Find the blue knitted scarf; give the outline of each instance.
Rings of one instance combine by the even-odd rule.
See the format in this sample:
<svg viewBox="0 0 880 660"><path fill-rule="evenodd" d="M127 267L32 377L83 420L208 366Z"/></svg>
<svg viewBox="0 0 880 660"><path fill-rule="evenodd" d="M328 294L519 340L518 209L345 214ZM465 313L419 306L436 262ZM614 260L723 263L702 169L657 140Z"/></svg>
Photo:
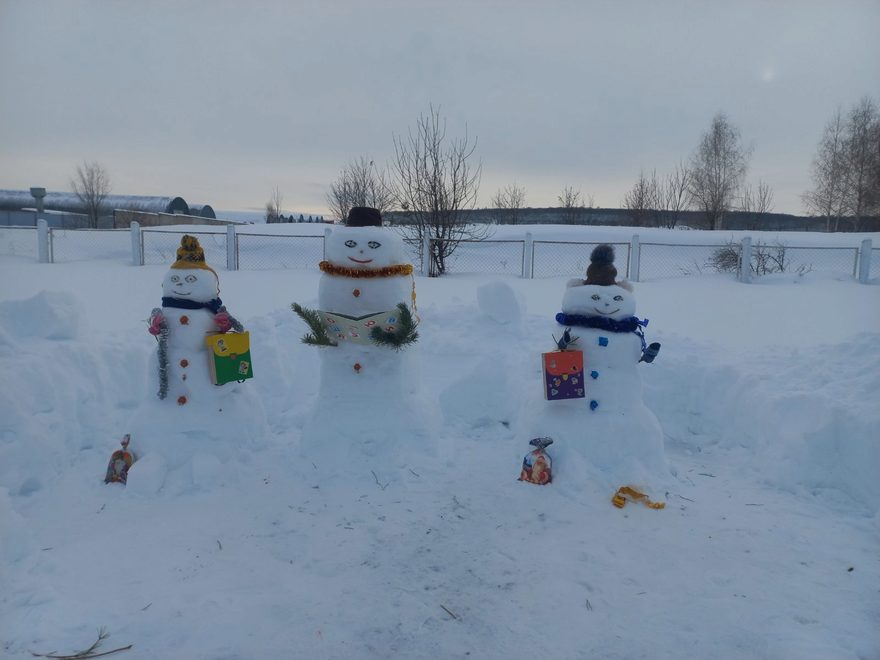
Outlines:
<svg viewBox="0 0 880 660"><path fill-rule="evenodd" d="M176 308L193 310L205 308L216 314L223 304L220 298L215 298L207 302L201 302L172 297L162 297L162 307Z"/></svg>
<svg viewBox="0 0 880 660"><path fill-rule="evenodd" d="M593 328L616 333L625 333L632 332L640 337L643 352L646 344L642 328L647 327L649 319L641 320L634 316L618 320L600 316L589 316L559 312L555 318L560 325Z"/></svg>

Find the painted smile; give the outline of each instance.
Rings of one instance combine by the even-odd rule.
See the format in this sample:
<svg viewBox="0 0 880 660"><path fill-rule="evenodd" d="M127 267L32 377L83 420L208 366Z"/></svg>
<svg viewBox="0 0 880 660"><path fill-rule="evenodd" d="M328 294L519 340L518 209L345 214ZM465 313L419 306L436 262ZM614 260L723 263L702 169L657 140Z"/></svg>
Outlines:
<svg viewBox="0 0 880 660"><path fill-rule="evenodd" d="M191 295L191 292L187 292L175 291L175 295L183 296L187 296Z"/></svg>
<svg viewBox="0 0 880 660"><path fill-rule="evenodd" d="M604 312L595 308L594 307L594 311L601 315L611 315L616 313L620 311L620 308L614 310L609 312Z"/></svg>
<svg viewBox="0 0 880 660"><path fill-rule="evenodd" d="M350 256L348 258L352 261L357 262L355 263L366 264L372 262L372 259L360 260Z"/></svg>

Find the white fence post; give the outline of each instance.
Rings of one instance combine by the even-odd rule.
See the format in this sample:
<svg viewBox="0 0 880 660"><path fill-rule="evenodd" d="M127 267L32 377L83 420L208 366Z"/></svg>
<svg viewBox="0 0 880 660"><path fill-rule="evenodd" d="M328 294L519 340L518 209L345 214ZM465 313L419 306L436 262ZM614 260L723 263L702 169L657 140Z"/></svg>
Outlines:
<svg viewBox="0 0 880 660"><path fill-rule="evenodd" d="M629 273L628 277L630 281L639 282L640 274L640 243L639 234L632 235L630 250L629 269Z"/></svg>
<svg viewBox="0 0 880 660"><path fill-rule="evenodd" d="M134 266L144 266L144 259L142 238L140 224L136 221L132 221L130 224L131 236L132 262Z"/></svg>
<svg viewBox="0 0 880 660"><path fill-rule="evenodd" d="M859 255L859 264L858 281L864 284L868 283L870 271L872 250L872 239L864 239L861 244Z"/></svg>
<svg viewBox="0 0 880 660"><path fill-rule="evenodd" d="M237 238L236 233L236 226L232 224L228 224L226 232L227 270L238 270Z"/></svg>
<svg viewBox="0 0 880 660"><path fill-rule="evenodd" d="M326 260L326 249L327 241L332 231L331 227L325 227L324 232L323 251L323 255L322 260Z"/></svg>
<svg viewBox="0 0 880 660"><path fill-rule="evenodd" d="M43 219L38 219L37 222L38 261L41 263L50 263L49 237L49 230L47 221Z"/></svg>
<svg viewBox="0 0 880 660"><path fill-rule="evenodd" d="M748 283L751 282L751 267L752 245L750 237L743 237L741 245L739 280L744 283Z"/></svg>
<svg viewBox="0 0 880 660"><path fill-rule="evenodd" d="M524 254L523 256L524 260L522 272L522 278L534 279L534 240L532 232L526 232L525 239Z"/></svg>
<svg viewBox="0 0 880 660"><path fill-rule="evenodd" d="M431 255L430 242L430 237L426 233L422 239L421 249L422 253L422 275L428 277L430 276Z"/></svg>

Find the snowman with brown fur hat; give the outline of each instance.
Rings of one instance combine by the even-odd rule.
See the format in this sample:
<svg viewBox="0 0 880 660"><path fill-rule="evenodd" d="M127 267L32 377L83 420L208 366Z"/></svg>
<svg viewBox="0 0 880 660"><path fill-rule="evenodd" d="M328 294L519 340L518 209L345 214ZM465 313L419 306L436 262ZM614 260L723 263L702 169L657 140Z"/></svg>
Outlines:
<svg viewBox="0 0 880 660"><path fill-rule="evenodd" d="M645 345L644 329L648 322L635 316L636 302L631 283L617 278L614 248L608 244L600 244L592 251L586 277L569 280L563 295L560 313L556 314L555 337L570 328L569 336L577 338L567 348L583 351L585 398L541 402L542 410L534 416L536 426L530 432L554 437L557 450L553 474L564 481L565 473L575 462L586 467L595 481L609 488L627 484L649 488L664 482L669 476L663 445L663 431L657 418L643 401L639 362L652 362L660 344Z"/></svg>

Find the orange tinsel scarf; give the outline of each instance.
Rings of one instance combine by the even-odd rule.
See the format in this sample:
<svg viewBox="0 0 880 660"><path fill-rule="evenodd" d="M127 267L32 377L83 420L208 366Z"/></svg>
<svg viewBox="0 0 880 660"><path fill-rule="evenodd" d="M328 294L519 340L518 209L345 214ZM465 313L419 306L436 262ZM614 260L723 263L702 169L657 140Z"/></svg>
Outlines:
<svg viewBox="0 0 880 660"><path fill-rule="evenodd" d="M342 276L354 278L369 278L412 275L414 267L410 264L401 264L373 269L360 269L344 267L334 265L327 261L320 261L319 266L320 270L326 274Z"/></svg>

